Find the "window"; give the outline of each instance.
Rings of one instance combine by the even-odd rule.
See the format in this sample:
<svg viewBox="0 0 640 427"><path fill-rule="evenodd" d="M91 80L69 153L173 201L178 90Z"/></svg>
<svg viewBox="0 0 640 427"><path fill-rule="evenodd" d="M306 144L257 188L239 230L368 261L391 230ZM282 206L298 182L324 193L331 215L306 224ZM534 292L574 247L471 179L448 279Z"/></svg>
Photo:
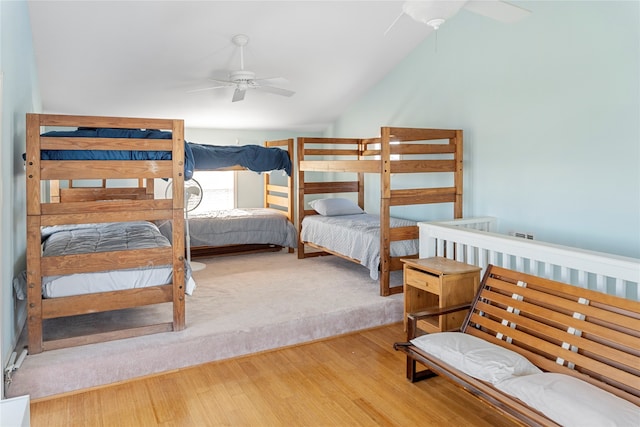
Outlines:
<svg viewBox="0 0 640 427"><path fill-rule="evenodd" d="M379 150L381 149L381 145L382 144L379 143L375 144L371 144L369 148L372 149ZM390 160L401 160L401 158L400 154L391 154L390 156ZM398 141L390 141L390 145L398 145L401 143ZM380 154L373 157L375 160L379 160L381 158Z"/></svg>
<svg viewBox="0 0 640 427"><path fill-rule="evenodd" d="M236 175L234 171L195 171L193 177L201 186L203 190L203 197L199 206L191 213L207 212L205 211L232 209L235 208L235 191Z"/></svg>

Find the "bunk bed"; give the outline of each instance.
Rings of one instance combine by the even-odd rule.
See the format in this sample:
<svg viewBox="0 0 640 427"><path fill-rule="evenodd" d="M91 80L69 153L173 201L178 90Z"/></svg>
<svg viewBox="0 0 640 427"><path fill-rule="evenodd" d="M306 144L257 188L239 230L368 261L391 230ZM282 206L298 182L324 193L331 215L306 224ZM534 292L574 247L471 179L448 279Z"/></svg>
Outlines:
<svg viewBox="0 0 640 427"><path fill-rule="evenodd" d="M370 277L379 279L381 297L402 292L402 286L390 286L390 272L402 269L401 258L418 258L418 227L415 221L391 217L391 207L441 203L452 204L452 218L462 218L463 132L459 130L381 127L381 137L364 139L348 138L311 138L301 137L297 139L298 189L298 258L333 254L370 268ZM436 173L448 175L451 185L442 186L440 179L434 180L435 186L419 188L392 188L392 174ZM379 214L369 214L364 210L365 190L365 174L378 174L380 181L380 199ZM314 173L330 174L327 180L317 178ZM310 201L317 209L307 208ZM353 200L353 206L349 206L348 200ZM334 197L343 194L348 197ZM351 246L355 241L357 248Z"/></svg>
<svg viewBox="0 0 640 427"><path fill-rule="evenodd" d="M264 147L255 145L221 147L239 153L250 149L251 158L261 159L259 165L246 162L231 164L238 161L238 157L228 160L224 166L213 168L201 165L201 155L197 148L193 150L196 170L225 170L261 172L263 177L263 208L242 208L188 213L191 257L198 257L250 253L261 251L279 251L286 247L289 253L293 253L297 243L297 230L293 223L294 195L294 182L292 174L292 157L294 145L294 139L284 140L265 141ZM169 237L171 233L171 225L169 221L163 221L158 224L162 233Z"/></svg>
<svg viewBox="0 0 640 427"><path fill-rule="evenodd" d="M192 174L193 158L186 155L183 120L179 120L27 114L25 155L27 202L27 221L26 282L28 345L31 354L47 350L154 333L183 330L185 326L185 295L193 285L184 256L184 179ZM43 320L130 308L167 303L172 307L172 321L145 325L95 334L48 340L43 336ZM79 284L95 284L99 275L117 271L156 272L160 269L166 270L154 279L125 278L113 280L115 289L85 289ZM169 198L159 199L154 196L154 179L171 179L175 184ZM134 237L134 247L121 241L119 246L104 245L104 241L93 243L93 237L114 234L121 240L130 235ZM162 235L152 222L165 219L173 222L172 244ZM77 127L82 134L71 137L49 132L41 134L42 127L64 128ZM77 278L76 284L58 287L63 290L56 293L52 282L65 276ZM60 239L70 237L86 249L78 252ZM97 129L113 129L117 135L102 135ZM91 186L74 186L76 180ZM117 180L117 189L108 183ZM62 246L62 252L50 251Z"/></svg>

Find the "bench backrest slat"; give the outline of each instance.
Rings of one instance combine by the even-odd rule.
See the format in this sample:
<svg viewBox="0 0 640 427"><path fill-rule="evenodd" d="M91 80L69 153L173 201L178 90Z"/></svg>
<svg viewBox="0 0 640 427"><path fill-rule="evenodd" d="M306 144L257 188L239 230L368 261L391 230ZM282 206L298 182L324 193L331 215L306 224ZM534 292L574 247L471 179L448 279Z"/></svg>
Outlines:
<svg viewBox="0 0 640 427"><path fill-rule="evenodd" d="M583 330L583 336L577 336L526 317L507 312L506 313L500 313L501 309L491 305L478 301L477 308L485 313L496 317L503 314L504 319L512 323L516 323L523 328L530 329L534 329L545 336L547 340L551 339L555 339L559 342L568 342L591 353L605 355L610 362L631 366L637 364L639 360L637 355L630 352L618 349L609 345L583 338L585 335ZM638 341L636 337L627 336L615 331L611 331L612 334L620 335L618 339L625 342L634 340ZM597 326L600 331L606 329L596 325L589 326Z"/></svg>
<svg viewBox="0 0 640 427"><path fill-rule="evenodd" d="M559 372L578 377L607 390L640 406L640 302L630 300L494 266L489 264L473 305L462 328L463 332L469 333L522 354L545 371Z"/></svg>

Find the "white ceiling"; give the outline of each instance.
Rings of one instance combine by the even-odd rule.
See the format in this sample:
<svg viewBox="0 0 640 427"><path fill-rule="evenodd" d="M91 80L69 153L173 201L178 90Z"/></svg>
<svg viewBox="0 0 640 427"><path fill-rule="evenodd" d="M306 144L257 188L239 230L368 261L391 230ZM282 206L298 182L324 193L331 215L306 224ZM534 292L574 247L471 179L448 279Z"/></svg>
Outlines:
<svg viewBox="0 0 640 427"><path fill-rule="evenodd" d="M381 79L433 30L404 15L386 36L385 31L401 12L402 2L394 1L29 1L34 48L44 112L70 114L174 118L183 118L187 127L239 129L322 130L333 121L353 102ZM194 92L190 91L215 85L208 78L227 78L228 72L240 68L239 50L231 42L232 35L244 33L251 39L244 51L245 69L255 72L257 78L284 77L288 82L278 86L297 92L291 98L252 90L247 92L245 101L231 103L233 88Z"/></svg>

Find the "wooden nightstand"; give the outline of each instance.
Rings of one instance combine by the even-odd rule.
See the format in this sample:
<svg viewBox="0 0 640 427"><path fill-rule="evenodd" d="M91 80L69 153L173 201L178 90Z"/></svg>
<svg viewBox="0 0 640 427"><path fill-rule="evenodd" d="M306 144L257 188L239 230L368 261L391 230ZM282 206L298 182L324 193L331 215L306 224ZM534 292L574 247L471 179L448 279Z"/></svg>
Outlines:
<svg viewBox="0 0 640 427"><path fill-rule="evenodd" d="M404 326L407 330L407 313L416 312L432 307L441 308L471 302L479 287L481 267L479 267L440 257L419 259L402 259L404 280ZM455 329L461 325L466 315L465 311L440 316L430 321L420 321L418 327L428 333Z"/></svg>

